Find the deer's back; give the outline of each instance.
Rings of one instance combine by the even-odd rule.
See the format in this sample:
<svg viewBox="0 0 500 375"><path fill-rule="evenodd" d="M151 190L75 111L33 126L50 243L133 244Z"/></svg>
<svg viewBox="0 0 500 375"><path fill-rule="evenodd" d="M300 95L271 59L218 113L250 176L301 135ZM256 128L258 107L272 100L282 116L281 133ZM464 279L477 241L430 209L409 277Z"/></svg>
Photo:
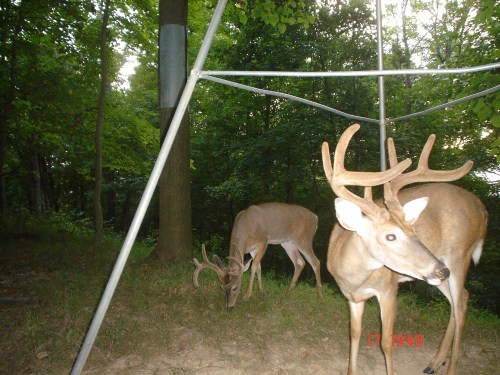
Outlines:
<svg viewBox="0 0 500 375"><path fill-rule="evenodd" d="M257 241L265 240L271 243L280 243L300 237L307 237L312 240L316 231L318 219L316 215L304 207L296 205L276 202L270 202L257 205L253 205L242 211L238 214L233 227L232 238L232 242L246 241L250 236Z"/></svg>
<svg viewBox="0 0 500 375"><path fill-rule="evenodd" d="M418 237L438 258L452 256L457 253L466 253L469 260L472 255L467 253L473 251L478 242L483 240L486 234L487 212L484 206L477 196L466 190L454 185L443 183L433 183L401 191L398 197L402 204L420 197L429 197L429 203L420 216L414 227Z"/></svg>

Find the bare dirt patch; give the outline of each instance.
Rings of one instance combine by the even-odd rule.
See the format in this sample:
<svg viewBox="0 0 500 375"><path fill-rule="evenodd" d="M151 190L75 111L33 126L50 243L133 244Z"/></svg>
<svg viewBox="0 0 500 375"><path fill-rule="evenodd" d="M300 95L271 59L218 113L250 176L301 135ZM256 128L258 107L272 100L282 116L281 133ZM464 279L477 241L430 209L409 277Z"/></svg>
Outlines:
<svg viewBox="0 0 500 375"><path fill-rule="evenodd" d="M342 375L347 373L349 346L347 310L331 311L331 299L339 299L338 295L327 294L325 303L317 302L313 296L307 303L306 289L296 295L283 295L271 302L269 296L256 294L252 302L241 302L235 313L228 313L214 302L207 304L197 318L172 319L171 314L165 322L172 339L160 345L146 339L140 350L99 363L89 364L83 374L96 374L111 375L194 374L221 375L225 374L246 375L270 374L277 375ZM424 341L421 347L407 345L394 348L395 375L421 374L435 353L443 331L432 332L432 327L415 328L424 334ZM482 374L487 375L498 374L498 351L494 342L464 340L457 375ZM361 343L359 359L359 374L386 375L383 352L375 345L369 346L366 337ZM367 311L364 337L379 326L378 319L373 308ZM276 313L274 304L293 307ZM282 322L294 312L300 319ZM446 365L438 372L445 375ZM306 300L304 304L300 303L300 295ZM194 291L194 295L201 295L201 291ZM396 329L404 329L400 324ZM405 317L401 315L400 320L404 321ZM251 311L244 312L245 307ZM254 312L260 310L260 315Z"/></svg>
<svg viewBox="0 0 500 375"><path fill-rule="evenodd" d="M311 374L326 375L346 374L348 362L348 346L345 339L337 340L326 337L316 342L302 342L295 338L292 331L284 332L282 336L267 342L255 342L247 338L231 337L224 343L214 343L200 333L186 327L178 330L178 337L175 343L166 348L151 347L151 352L145 355L130 354L111 361L108 365L88 368L84 373L88 375L95 374L111 375L118 374L142 375L163 374L200 374L221 375L225 374L246 375L268 374L291 375L307 375ZM496 350L465 345L460 361L460 367L458 374L480 374L491 375L499 372L493 366ZM434 354L434 348L424 347L395 347L396 375L420 374ZM365 345L361 349L359 359L359 374L385 374L384 357L378 348ZM446 367L438 372L444 374Z"/></svg>

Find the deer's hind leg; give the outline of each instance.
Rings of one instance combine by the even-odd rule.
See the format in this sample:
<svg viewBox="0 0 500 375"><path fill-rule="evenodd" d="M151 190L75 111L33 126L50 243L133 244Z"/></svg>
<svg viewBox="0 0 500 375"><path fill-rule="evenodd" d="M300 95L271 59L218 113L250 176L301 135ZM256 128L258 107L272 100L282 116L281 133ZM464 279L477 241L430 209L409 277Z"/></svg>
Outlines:
<svg viewBox="0 0 500 375"><path fill-rule="evenodd" d="M453 294L450 289L449 280L447 280L438 287L449 301L451 306L450 317L448 325L437 352L423 372L429 374L435 374L440 368L446 364L446 358L452 346L452 351L450 360L450 364L446 374L455 374L461 338L469 294L463 286L463 282L458 282L454 279L454 289ZM457 325L457 317L459 322Z"/></svg>
<svg viewBox="0 0 500 375"><path fill-rule="evenodd" d="M311 266L315 274L317 290L317 294L320 299L322 298L322 288L320 268L320 262L316 256L313 250L312 245L312 240L310 241L303 240L298 242L298 248L301 253Z"/></svg>
<svg viewBox="0 0 500 375"><path fill-rule="evenodd" d="M451 294L453 303L452 308L452 313L454 316L455 324L451 351L450 362L447 371L447 375L455 375L457 367L463 329L469 296L468 292L464 287L465 275L456 275L451 275L449 280Z"/></svg>

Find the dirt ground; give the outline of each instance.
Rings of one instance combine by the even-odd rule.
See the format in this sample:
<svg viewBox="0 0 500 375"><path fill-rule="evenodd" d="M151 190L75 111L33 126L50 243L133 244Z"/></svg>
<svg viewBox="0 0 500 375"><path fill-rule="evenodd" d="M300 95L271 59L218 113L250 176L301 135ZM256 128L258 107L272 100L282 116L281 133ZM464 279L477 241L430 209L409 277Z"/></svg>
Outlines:
<svg viewBox="0 0 500 375"><path fill-rule="evenodd" d="M146 357L133 354L109 361L105 364L87 368L82 372L87 375L96 374L110 375L119 374L141 375L164 374L201 374L220 375L224 374L247 375L259 374L294 375L307 375L311 374L326 375L346 374L348 362L348 343L346 339L336 340L326 337L317 342L305 343L295 339L293 332L289 331L269 342L253 342L247 339L230 338L224 343L212 343L206 340L202 333L179 327L178 332L178 340L168 348L150 348L150 354ZM497 348L486 348L464 345L459 363L458 375L479 374L489 375L500 374L500 369L495 369ZM434 354L435 347L420 347L395 347L395 375L421 374ZM359 374L385 374L385 367L383 355L380 349L374 346L369 347L366 343L360 347ZM446 366L437 373L445 374Z"/></svg>

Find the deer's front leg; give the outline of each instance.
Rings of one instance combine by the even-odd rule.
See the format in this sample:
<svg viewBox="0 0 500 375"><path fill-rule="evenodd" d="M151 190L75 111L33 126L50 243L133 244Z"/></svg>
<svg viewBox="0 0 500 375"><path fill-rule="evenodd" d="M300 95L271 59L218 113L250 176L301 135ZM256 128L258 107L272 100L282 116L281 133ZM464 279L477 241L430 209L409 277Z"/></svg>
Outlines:
<svg viewBox="0 0 500 375"><path fill-rule="evenodd" d="M294 265L294 274L292 278L291 282L289 286L289 291L295 288L298 279L305 265L304 260L300 254L298 247L294 241L288 241L290 242L285 242L280 245L285 249L287 254L293 263Z"/></svg>
<svg viewBox="0 0 500 375"><path fill-rule="evenodd" d="M258 274L258 278L259 286L262 291L262 286L260 273L261 268L260 263L264 255L267 246L267 242L266 244L259 245L254 258L252 262L251 269L251 273L249 282L247 290L244 296L244 300L248 300L252 294L253 282L256 271Z"/></svg>
<svg viewBox="0 0 500 375"><path fill-rule="evenodd" d="M381 314L382 330L381 346L385 357L386 363L387 375L394 375L393 354L393 341L392 337L394 324L396 315L396 304L397 286L392 290L388 290L384 291L384 295L379 296L379 302Z"/></svg>
<svg viewBox="0 0 500 375"><path fill-rule="evenodd" d="M360 339L362 328L362 317L363 315L365 302L364 301L357 303L349 301L350 313L350 331L351 339L349 361L348 375L358 375L357 368L357 360L359 348Z"/></svg>

